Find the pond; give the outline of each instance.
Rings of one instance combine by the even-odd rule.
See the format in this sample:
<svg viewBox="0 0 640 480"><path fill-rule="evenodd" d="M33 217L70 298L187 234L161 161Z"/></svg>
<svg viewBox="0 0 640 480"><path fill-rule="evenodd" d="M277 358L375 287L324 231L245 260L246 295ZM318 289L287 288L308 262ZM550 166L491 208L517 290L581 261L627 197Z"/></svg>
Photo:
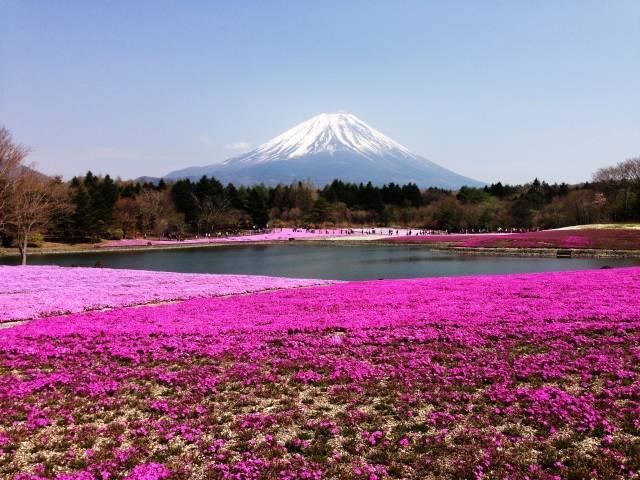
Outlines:
<svg viewBox="0 0 640 480"><path fill-rule="evenodd" d="M601 268L606 265L613 267L639 265L640 259L612 259L581 258L561 259L551 258L466 255L445 251L431 250L423 246L364 245L360 244L345 245L287 244L246 245L172 249L168 250L144 250L124 252L96 252L77 254L34 255L29 258L29 264L45 264L94 266L98 261L106 267L181 272L229 274L242 274L350 280L447 276L577 270ZM0 264L16 264L16 258L0 258Z"/></svg>

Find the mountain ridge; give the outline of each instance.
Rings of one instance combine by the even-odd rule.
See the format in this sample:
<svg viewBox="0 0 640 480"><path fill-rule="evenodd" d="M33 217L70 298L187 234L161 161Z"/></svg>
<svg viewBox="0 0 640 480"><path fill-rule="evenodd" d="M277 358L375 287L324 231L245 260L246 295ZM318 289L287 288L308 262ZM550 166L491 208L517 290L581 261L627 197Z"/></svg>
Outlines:
<svg viewBox="0 0 640 480"><path fill-rule="evenodd" d="M422 187L458 188L462 186L480 186L484 183L458 174L413 153L409 149L369 126L354 115L346 113L327 114L323 113L297 125L247 153L227 159L221 163L200 167L189 167L169 173L164 178L168 179L189 178L195 179L205 175L214 176L225 183L230 182L245 185L260 183L272 185L300 180L309 180L318 185L328 184L335 179L357 183L370 181L375 184L394 183L415 183Z"/></svg>

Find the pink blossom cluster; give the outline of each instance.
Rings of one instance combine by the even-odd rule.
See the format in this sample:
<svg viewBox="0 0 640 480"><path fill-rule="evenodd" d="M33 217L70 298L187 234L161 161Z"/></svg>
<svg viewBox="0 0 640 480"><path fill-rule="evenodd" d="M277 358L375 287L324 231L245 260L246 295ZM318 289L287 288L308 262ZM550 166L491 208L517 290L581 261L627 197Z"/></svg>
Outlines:
<svg viewBox="0 0 640 480"><path fill-rule="evenodd" d="M628 229L581 229L579 230L551 230L513 234L505 237L495 238L470 238L460 245L468 247L495 247L518 248L564 248L623 249L640 249L640 230Z"/></svg>
<svg viewBox="0 0 640 480"><path fill-rule="evenodd" d="M196 299L152 308L120 309L35 320L0 332L0 478L141 478L316 479L457 478L540 479L576 478L637 479L640 469L640 267L576 272L356 282L254 295Z"/></svg>
<svg viewBox="0 0 640 480"><path fill-rule="evenodd" d="M203 297L248 293L263 290L298 287L331 283L323 280L319 280L238 275L189 274L135 270L93 268L75 268L52 266L0 266L0 322L100 309Z"/></svg>
<svg viewBox="0 0 640 480"><path fill-rule="evenodd" d="M582 229L578 230L549 230L533 232L504 234L461 234L408 236L391 238L387 241L405 243L449 243L458 247L481 248L551 248L584 249L639 250L640 250L640 230L634 229Z"/></svg>
<svg viewBox="0 0 640 480"><path fill-rule="evenodd" d="M135 239L128 239L105 242L99 245L99 247L111 247L154 246L160 246L219 243L258 242L281 241L287 241L290 239L319 239L331 237L335 237L347 235L347 230L335 229L317 229L313 230L284 228L275 228L270 233L224 237L208 237L189 239L180 241L176 240L157 240Z"/></svg>
<svg viewBox="0 0 640 480"><path fill-rule="evenodd" d="M469 241L485 239L489 240L498 238L499 239L503 239L512 235L513 234L426 234L422 235L411 235L395 237L383 240L386 242L409 243L444 244L449 244L462 245L464 242Z"/></svg>

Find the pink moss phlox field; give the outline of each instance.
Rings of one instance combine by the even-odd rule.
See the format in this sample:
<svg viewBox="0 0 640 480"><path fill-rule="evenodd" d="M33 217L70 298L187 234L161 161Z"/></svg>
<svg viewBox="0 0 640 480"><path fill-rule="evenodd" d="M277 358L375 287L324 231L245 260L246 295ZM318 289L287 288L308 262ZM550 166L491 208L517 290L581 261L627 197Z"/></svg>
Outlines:
<svg viewBox="0 0 640 480"><path fill-rule="evenodd" d="M262 276L191 274L134 270L94 268L75 268L51 266L28 266L24 267L0 266L0 322L105 308L193 298L246 293L271 289L298 287L332 283L322 280L268 277Z"/></svg>
<svg viewBox="0 0 640 480"><path fill-rule="evenodd" d="M556 248L581 249L640 250L640 230L635 229L581 229L579 230L550 230L533 232L506 234L464 234L409 236L392 238L387 241L405 243L450 243L457 247L480 248Z"/></svg>
<svg viewBox="0 0 640 480"><path fill-rule="evenodd" d="M472 247L543 248L572 248L615 249L640 249L640 230L626 229L583 229L579 230L553 230L513 234L503 238L471 238L465 241L461 246Z"/></svg>
<svg viewBox="0 0 640 480"><path fill-rule="evenodd" d="M491 239L496 237L501 238L506 238L512 234L426 234L424 235L417 235L393 237L388 239L384 239L383 242L406 243L411 243L442 244L460 244L468 240Z"/></svg>
<svg viewBox="0 0 640 480"><path fill-rule="evenodd" d="M309 231L298 229L295 231L290 228L286 228L280 229L278 228L269 233L226 237L215 237L188 239L180 241L174 240L157 240L135 239L128 239L105 242L99 245L99 247L121 247L142 246L153 245L151 246L200 244L215 243L269 242L272 241L287 241L292 238L295 239L320 239L330 237L346 236L346 230L334 229L318 229L313 231Z"/></svg>
<svg viewBox="0 0 640 480"><path fill-rule="evenodd" d="M565 478L614 479L638 478L640 463L640 267L563 273L353 282L315 288L276 291L258 295L197 299L167 305L86 313L37 320L0 332L0 478L139 478L320 479L446 478L551 479Z"/></svg>

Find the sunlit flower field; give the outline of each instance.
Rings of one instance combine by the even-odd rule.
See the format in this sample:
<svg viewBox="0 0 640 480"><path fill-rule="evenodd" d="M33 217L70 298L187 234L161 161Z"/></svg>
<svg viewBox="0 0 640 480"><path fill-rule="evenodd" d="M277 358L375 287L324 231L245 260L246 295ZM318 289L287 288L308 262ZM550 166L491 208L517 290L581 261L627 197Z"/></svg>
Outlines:
<svg viewBox="0 0 640 480"><path fill-rule="evenodd" d="M215 275L98 268L68 268L53 266L30 266L14 267L0 266L0 322L100 309L188 299L198 297L207 297L246 293L272 289L299 287L332 283L324 280L301 279L243 275Z"/></svg>
<svg viewBox="0 0 640 480"><path fill-rule="evenodd" d="M549 230L533 232L502 234L462 234L440 235L416 235L391 238L386 241L405 243L451 243L456 247L483 248L556 248L581 249L640 250L640 229L603 228L598 229L560 230Z"/></svg>
<svg viewBox="0 0 640 480"><path fill-rule="evenodd" d="M339 229L321 229L313 230L285 228L276 228L269 232L251 235L244 235L224 237L205 237L182 240L159 240L131 239L115 240L102 243L98 247L125 247L148 246L162 246L216 243L231 243L258 242L287 241L291 239L320 239L347 235L347 231Z"/></svg>
<svg viewBox="0 0 640 480"><path fill-rule="evenodd" d="M222 298L200 298L156 307L126 308L41 319L0 331L0 477L23 479L131 478L136 479L186 478L279 479L488 478L513 479L600 478L637 478L640 467L640 267L580 272L356 282Z"/></svg>

